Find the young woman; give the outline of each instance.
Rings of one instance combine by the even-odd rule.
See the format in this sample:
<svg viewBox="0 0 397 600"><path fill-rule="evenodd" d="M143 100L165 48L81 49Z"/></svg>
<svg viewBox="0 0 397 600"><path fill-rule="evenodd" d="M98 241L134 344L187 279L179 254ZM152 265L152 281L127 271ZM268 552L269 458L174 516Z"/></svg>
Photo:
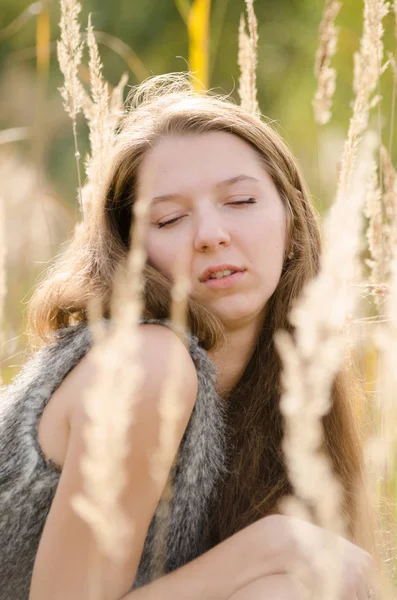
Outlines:
<svg viewBox="0 0 397 600"><path fill-rule="evenodd" d="M304 561L314 579L318 574L314 556L304 555L293 540L291 519L278 513L278 500L291 492L281 448L282 420L279 408L281 365L272 338L278 328L291 329L287 315L306 282L318 272L321 247L318 221L294 157L271 126L224 98L194 93L185 75L170 75L150 79L138 88L122 128L100 202L92 206L78 234L32 298L28 316L32 334L57 334L34 355L4 395L0 449L0 600L88 599L91 564L100 559L104 600L135 599L298 599L298 582L288 575L294 559ZM101 557L88 527L71 508L70 499L83 489L79 463L84 452L83 430L86 420L82 397L95 376L87 317L87 299L95 295L101 299L109 321L113 275L128 253L134 204L142 195L151 200L146 233L145 306L140 325L141 339L140 359L146 372L135 414L127 460L128 484L121 503L136 524L133 547L121 569ZM349 398L349 377L346 370L337 375L332 389L333 407L324 419L326 450L345 489L344 508L350 540L344 540L343 598L367 598L370 543L365 536L368 514L359 503L358 489L362 478L362 456ZM175 343L179 348L183 379L183 410L173 450L178 466L175 476L172 520L164 576L155 576L155 518L161 494L149 475L149 460L158 442L158 399L166 373L165 357ZM171 283L182 263L191 280L188 349L168 325ZM318 528L305 522L309 533Z"/></svg>

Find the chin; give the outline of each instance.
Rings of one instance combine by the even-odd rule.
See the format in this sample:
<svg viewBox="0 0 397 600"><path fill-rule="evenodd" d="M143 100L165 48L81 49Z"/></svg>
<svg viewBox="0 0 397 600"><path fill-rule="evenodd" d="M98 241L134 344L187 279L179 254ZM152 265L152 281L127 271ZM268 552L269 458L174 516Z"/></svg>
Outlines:
<svg viewBox="0 0 397 600"><path fill-rule="evenodd" d="M253 311L252 306L249 307L245 306L230 306L226 308L222 307L212 307L211 305L210 309L214 312L227 328L236 328L236 326L241 326L250 323L258 318L258 314L262 311L262 307L261 307Z"/></svg>

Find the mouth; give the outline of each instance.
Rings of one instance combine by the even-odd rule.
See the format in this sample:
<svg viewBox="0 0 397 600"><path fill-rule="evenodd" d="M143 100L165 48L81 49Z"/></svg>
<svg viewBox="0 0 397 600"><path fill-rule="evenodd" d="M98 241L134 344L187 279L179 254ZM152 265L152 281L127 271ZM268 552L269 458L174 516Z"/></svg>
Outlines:
<svg viewBox="0 0 397 600"><path fill-rule="evenodd" d="M208 287L214 289L221 289L225 288L230 287L240 282L245 275L246 271L237 271L229 275L218 278L214 278L208 277L203 283Z"/></svg>
<svg viewBox="0 0 397 600"><path fill-rule="evenodd" d="M218 275L222 275L229 276L230 273L234 274L236 272L242 272L246 270L245 268L239 267L237 265L227 264L221 264L212 266L205 269L199 278L199 282L205 283L209 278L214 279Z"/></svg>

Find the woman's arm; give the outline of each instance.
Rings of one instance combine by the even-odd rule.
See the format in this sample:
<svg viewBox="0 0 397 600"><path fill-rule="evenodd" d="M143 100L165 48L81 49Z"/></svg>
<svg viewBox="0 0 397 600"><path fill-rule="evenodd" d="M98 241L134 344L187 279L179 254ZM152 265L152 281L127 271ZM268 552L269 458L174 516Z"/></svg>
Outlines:
<svg viewBox="0 0 397 600"><path fill-rule="evenodd" d="M258 545L258 536L253 527L245 528L187 564L147 585L124 596L120 600L191 600L248 600L248 598L266 600L299 600L298 596L289 595L292 589L291 580L279 567L279 561L274 552L274 543L266 544L266 530L271 531L271 516L263 520L263 538L265 542ZM248 594L257 592L260 588L263 592L263 596ZM281 594L274 596L275 590Z"/></svg>
<svg viewBox="0 0 397 600"><path fill-rule="evenodd" d="M286 573L285 574L269 575L254 581L239 590L228 599L230 600L302 600L306 597L301 594L298 582Z"/></svg>
<svg viewBox="0 0 397 600"><path fill-rule="evenodd" d="M141 343L140 354L141 364L146 374L134 406L134 419L129 431L129 448L122 467L128 475L125 489L121 501L122 508L134 525L131 545L125 563L117 568L114 562L100 555L90 528L72 509L71 499L78 494L84 493L80 464L85 451L84 430L88 418L82 400L84 391L96 375L96 366L88 353L59 387L65 386L58 395L57 401L72 401L70 415L70 433L66 457L54 499L42 533L33 571L29 600L89 600L94 578L100 574L100 600L113 600L121 598L131 588L136 574L150 522L160 499L173 460L187 425L197 397L197 372L188 351L173 331L160 325L141 325ZM155 483L151 477L151 458L158 446L160 422L158 402L168 373L169 361L163 359L168 356L177 343L182 368L181 397L183 408L181 417L176 424L174 445L161 482ZM94 564L97 568L96 572L91 571Z"/></svg>
<svg viewBox="0 0 397 600"><path fill-rule="evenodd" d="M320 543L324 543L324 529L296 518L273 514L259 520L240 531L188 564L146 586L124 596L121 600L214 600L300 600L306 596L308 591L314 592L324 574L316 559L321 546L309 552L296 541L294 530L299 524L303 536ZM365 588L371 583L371 557L363 550L342 537L327 530L327 542L338 541L342 561L341 598L366 598ZM293 569L298 561L300 569L300 580L292 576Z"/></svg>

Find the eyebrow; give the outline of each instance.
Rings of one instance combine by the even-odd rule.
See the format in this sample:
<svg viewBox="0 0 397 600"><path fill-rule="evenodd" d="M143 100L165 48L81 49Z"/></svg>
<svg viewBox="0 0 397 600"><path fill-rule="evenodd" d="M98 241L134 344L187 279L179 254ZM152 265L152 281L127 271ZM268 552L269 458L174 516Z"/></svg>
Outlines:
<svg viewBox="0 0 397 600"><path fill-rule="evenodd" d="M224 180L215 184L215 188L220 189L218 188L224 187L228 185L231 185L240 181L246 180L255 182L259 183L258 179L254 177L242 174L237 176ZM176 193L171 194L166 194L154 197L152 200L151 205L152 206L164 201L176 199L181 197L183 195Z"/></svg>

